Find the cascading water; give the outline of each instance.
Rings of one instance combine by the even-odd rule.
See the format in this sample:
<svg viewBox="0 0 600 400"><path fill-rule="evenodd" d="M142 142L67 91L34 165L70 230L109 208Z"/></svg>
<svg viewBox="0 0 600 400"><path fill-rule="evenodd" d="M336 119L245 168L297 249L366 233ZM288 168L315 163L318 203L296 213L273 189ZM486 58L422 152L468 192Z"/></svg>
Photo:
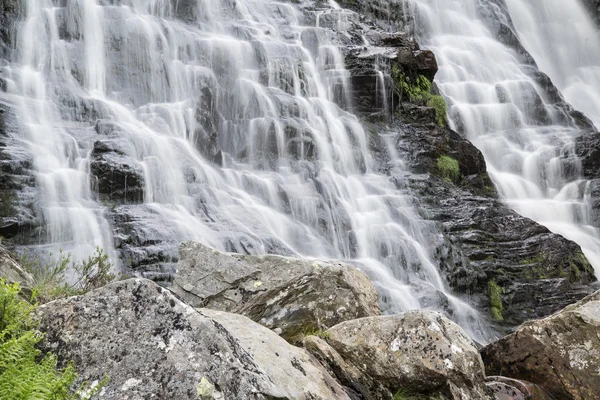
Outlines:
<svg viewBox="0 0 600 400"><path fill-rule="evenodd" d="M580 178L580 166L571 146L578 131L570 117L558 107L554 106L546 94L531 75L532 67L519 62L520 57L514 50L500 42L486 23L479 0L412 0L420 42L436 54L440 67L436 80L440 90L448 101L450 122L453 128L464 133L484 154L490 175L507 203L520 213L546 226L550 229L578 243L598 273L600 269L600 236L597 229L591 225L588 205L584 198L585 184Z"/></svg>
<svg viewBox="0 0 600 400"><path fill-rule="evenodd" d="M343 57L319 21L328 13L342 26L348 15L335 4L314 13L316 26L303 26L303 15L295 5L264 0L206 0L173 2L168 0L28 0L26 18L19 32L18 60L9 69L10 92L23 102L25 142L29 144L43 197L40 205L49 230L49 243L86 254L88 244L111 245L111 230L91 190L88 173L91 155L100 147L113 149L113 155L143 179L143 204L115 204L114 214L138 220L138 231L158 231L175 244L191 238L227 251L291 254L306 257L348 259L363 267L379 289L385 309L392 312L433 304L438 308L447 307L461 324L482 341L477 312L449 294L431 256L435 224L419 219L410 196L398 190L385 175L376 173L367 146L367 134L356 117L350 113L350 90ZM403 168L399 159L394 168Z"/></svg>
<svg viewBox="0 0 600 400"><path fill-rule="evenodd" d="M579 0L575 0L567 2L558 0L506 0L510 15L522 43L535 59L540 69L549 75L553 82L569 102L577 109L593 120L596 127L600 127L600 31L592 19L589 12Z"/></svg>

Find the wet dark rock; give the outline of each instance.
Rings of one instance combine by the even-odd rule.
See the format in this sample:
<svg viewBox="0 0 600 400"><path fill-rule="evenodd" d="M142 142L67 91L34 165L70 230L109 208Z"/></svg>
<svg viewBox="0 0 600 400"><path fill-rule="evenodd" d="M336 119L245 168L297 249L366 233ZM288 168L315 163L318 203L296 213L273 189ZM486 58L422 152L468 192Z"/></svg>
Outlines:
<svg viewBox="0 0 600 400"><path fill-rule="evenodd" d="M404 76L422 75L433 81L437 65L432 54L420 55L417 45L400 33L394 41L386 34L371 34L374 43L385 46L384 39L405 47L389 47L354 49L347 54L348 69L361 78L357 82L368 88L357 96L365 116L369 119L370 143L380 168L389 173L402 191L408 176L408 187L417 198L424 217L438 222L444 237L435 246L443 274L456 293L467 295L481 309L490 309L490 316L509 326L514 326L528 319L546 316L590 293L595 278L593 269L577 245L527 218L520 216L501 202L487 172L483 155L473 144L450 129L438 126L436 110L405 98L398 100L398 83L389 77L386 92L394 99L387 118L373 119L386 113L376 89L382 87L373 66L378 61L379 70L391 73L395 63ZM535 76L541 88L564 116L566 122L591 130L592 123L571 109L546 75L540 72L524 49L518 50L523 54L525 72ZM495 1L481 2L482 12L491 14L489 20L498 24L492 29L505 32L506 45L519 46L511 24L507 23L505 3ZM533 124L542 122L549 117L536 88L531 87L529 99ZM389 146L390 140L400 159L405 160L407 171L399 171L394 165ZM491 305L490 281L498 285L500 304ZM456 163L458 171L445 171L440 166L441 157ZM382 25L372 20L383 16L368 12L367 22ZM371 6L358 2L351 6L362 11ZM493 308L501 308L500 316Z"/></svg>
<svg viewBox="0 0 600 400"><path fill-rule="evenodd" d="M0 6L0 58L8 58L12 52L13 44L15 39L13 34L15 25L18 21L24 7L24 2L17 0L3 0Z"/></svg>
<svg viewBox="0 0 600 400"><path fill-rule="evenodd" d="M582 2L585 7L587 7L587 8L591 15L598 25L600 28L600 0L583 0Z"/></svg>
<svg viewBox="0 0 600 400"><path fill-rule="evenodd" d="M350 48L346 53L346 68L350 71L353 103L355 111L367 114L379 114L393 113L399 103L398 93L395 89L392 77L392 70L396 68L407 76L423 76L430 80L433 79L438 70L437 61L434 54L428 50L421 50L414 40L402 32L391 34L375 31L370 31L369 39L374 41L373 47L362 47Z"/></svg>
<svg viewBox="0 0 600 400"><path fill-rule="evenodd" d="M134 158L127 155L122 149L126 144L113 141L96 141L90 157L90 170L93 180L93 186L98 192L102 201L114 204L131 203L142 203L144 194L144 182L142 169L140 165Z"/></svg>
<svg viewBox="0 0 600 400"><path fill-rule="evenodd" d="M589 197L591 211L591 224L596 227L600 227L600 133L593 132L583 133L583 134L576 139L575 152L581 163L581 171L583 175L589 181L582 183L581 190L586 192Z"/></svg>
<svg viewBox="0 0 600 400"><path fill-rule="evenodd" d="M600 292L596 292L577 303L569 306L557 313L541 320L528 322L519 327L515 332L485 347L482 352L487 374L498 374L535 383L548 392L554 399L577 400L595 399L600 391L600 381L598 375L600 368L600 338L598 334L600 327Z"/></svg>
<svg viewBox="0 0 600 400"><path fill-rule="evenodd" d="M112 208L111 212L114 235L115 247L120 253L125 269L158 281L168 281L172 279L175 271L175 264L177 260L178 233L176 228L170 221L147 205L123 205Z"/></svg>
<svg viewBox="0 0 600 400"><path fill-rule="evenodd" d="M499 200L487 172L483 156L471 143L450 129L437 126L433 114L420 109L418 118L408 118L404 112L399 119L390 123L374 123L369 125L371 145L382 166L393 164L386 143L393 137L394 149L405 163L408 171L404 172L391 168L385 168L402 189L407 177L410 190L418 199L425 218L437 221L444 236L437 245L437 255L444 276L456 293L466 295L480 309L489 310L491 317L508 327L517 325L528 319L544 317L584 297L593 291L592 283L596 281L593 269L577 245L527 218L518 215ZM443 155L457 161L458 176L451 179L440 170L438 162ZM501 315L494 314L490 290L490 281L498 285L501 302ZM405 110L413 110L417 106L404 104Z"/></svg>
<svg viewBox="0 0 600 400"><path fill-rule="evenodd" d="M375 24L378 28L382 28L385 31L405 31L412 32L413 28L414 20L412 13L405 2L391 2L387 0L341 0L337 3L342 7L357 11L361 15L362 19L367 20Z"/></svg>
<svg viewBox="0 0 600 400"><path fill-rule="evenodd" d="M17 119L16 111L11 104L0 101L0 236L6 239L10 239L11 243L38 243L41 221L39 217L38 198L38 192L35 186L35 179L31 159L27 153L13 151L20 139L20 134Z"/></svg>

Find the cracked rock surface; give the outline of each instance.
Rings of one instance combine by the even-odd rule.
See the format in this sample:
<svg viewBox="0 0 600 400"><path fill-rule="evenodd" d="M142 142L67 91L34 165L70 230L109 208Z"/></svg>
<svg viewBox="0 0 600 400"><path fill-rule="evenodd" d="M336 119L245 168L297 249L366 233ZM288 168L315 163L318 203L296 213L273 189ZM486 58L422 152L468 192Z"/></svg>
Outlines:
<svg viewBox="0 0 600 400"><path fill-rule="evenodd" d="M290 345L276 334L242 316L210 310L197 310L181 302L167 290L146 279L132 279L115 283L85 295L52 302L40 307L41 329L47 332L45 348L58 354L61 360L73 360L78 367L79 380L91 382L101 380L106 374L111 381L103 390L103 398L108 399L284 399L347 399L344 389L317 363L313 362L308 352Z"/></svg>
<svg viewBox="0 0 600 400"><path fill-rule="evenodd" d="M597 398L600 391L600 291L599 291L549 317L536 321L531 321L522 325L513 333L489 345L481 351L488 375L496 374L529 381L539 385L557 399L573 399L580 400Z"/></svg>

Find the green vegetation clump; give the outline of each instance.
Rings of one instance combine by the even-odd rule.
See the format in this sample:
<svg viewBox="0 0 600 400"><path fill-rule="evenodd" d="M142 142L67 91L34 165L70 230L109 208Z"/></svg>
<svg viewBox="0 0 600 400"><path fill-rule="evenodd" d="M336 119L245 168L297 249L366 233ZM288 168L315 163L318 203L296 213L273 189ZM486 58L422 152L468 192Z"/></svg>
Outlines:
<svg viewBox="0 0 600 400"><path fill-rule="evenodd" d="M441 95L430 95L429 99L428 99L426 104L427 106L435 109L436 113L436 123L440 126L446 126L447 122L446 116L447 114L447 107L446 103L444 99Z"/></svg>
<svg viewBox="0 0 600 400"><path fill-rule="evenodd" d="M459 164L457 160L449 156L443 155L438 158L437 163L437 167L440 173L443 178L456 183L460 179L460 175Z"/></svg>
<svg viewBox="0 0 600 400"><path fill-rule="evenodd" d="M73 363L69 363L63 368L57 367L57 356L51 353L44 354L37 347L45 335L36 329L38 324L33 315L36 306L28 303L20 297L20 288L18 284L7 284L4 279L0 279L0 399L7 400L49 399L55 400L89 399L98 394L102 387L106 382L89 389L84 384L78 391L72 391L71 387L77 377Z"/></svg>
<svg viewBox="0 0 600 400"><path fill-rule="evenodd" d="M408 389L400 389L393 395L393 400L442 400L446 398L446 397L440 394L432 394L428 395L418 394Z"/></svg>
<svg viewBox="0 0 600 400"><path fill-rule="evenodd" d="M447 105L443 97L437 94L432 94L432 82L423 75L418 75L412 78L403 72L399 65L395 64L392 67L392 77L395 82L398 93L401 98L405 98L414 103L433 108L436 113L436 123L440 126L446 126L447 122L446 116L447 114Z"/></svg>
<svg viewBox="0 0 600 400"><path fill-rule="evenodd" d="M325 340L330 338L330 334L329 332L320 330L321 329L311 328L313 329L308 329L303 332L304 337L305 336L316 336L320 338Z"/></svg>
<svg viewBox="0 0 600 400"><path fill-rule="evenodd" d="M33 293L36 300L43 304L58 299L83 294L89 291L106 285L115 279L115 275L111 272L113 267L106 253L97 246L95 253L87 259L77 263L72 261L71 255L60 252L56 260L41 264L38 259L32 258L28 253L24 253L19 262L26 271L30 273L34 279ZM68 279L67 274L73 274L72 280ZM50 258L54 257L51 253Z"/></svg>
<svg viewBox="0 0 600 400"><path fill-rule="evenodd" d="M502 314L503 310L502 297L500 296L504 293L504 289L491 279L488 283L488 293L490 301L491 311L492 316L494 320L501 321L504 319Z"/></svg>

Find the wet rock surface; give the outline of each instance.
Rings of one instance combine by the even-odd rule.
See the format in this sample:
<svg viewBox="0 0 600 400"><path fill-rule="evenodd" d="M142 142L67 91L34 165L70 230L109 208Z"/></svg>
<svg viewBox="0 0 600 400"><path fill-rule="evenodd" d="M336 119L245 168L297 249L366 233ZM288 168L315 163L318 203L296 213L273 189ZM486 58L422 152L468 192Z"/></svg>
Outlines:
<svg viewBox="0 0 600 400"><path fill-rule="evenodd" d="M557 313L541 320L528 322L519 327L515 332L485 347L482 352L487 374L498 374L535 383L548 392L553 398L582 400L596 398L600 390L600 324L600 292L596 292L577 303L569 306Z"/></svg>
<svg viewBox="0 0 600 400"><path fill-rule="evenodd" d="M103 399L145 399L152 398L199 399L347 399L344 389L303 350L290 345L271 331L242 316L210 310L196 310L178 300L168 291L147 280L133 279L115 283L86 295L53 302L40 307L41 327L47 334L44 349L55 351L62 360L73 359L78 368L79 380L93 382L109 375L110 381L103 391Z"/></svg>
<svg viewBox="0 0 600 400"><path fill-rule="evenodd" d="M439 124L435 109L398 95L401 91L398 86L404 84L393 77L394 64L401 69L403 76L422 75L431 80L437 68L430 75L401 62L403 54L408 54L415 49L411 35L380 33L372 27L373 46L377 51L367 47L359 52L375 54L362 65L360 57L347 57L350 74L368 75L366 65L375 65L382 71L390 71L384 92L389 93L391 112L387 117L381 101L362 96L361 114L367 121L366 126L370 133L370 145L381 171L387 173L396 183L399 190L408 189L414 194L423 217L437 222L444 235L436 245L436 256L447 282L457 293L468 295L479 309L488 310L491 318L506 326L515 326L528 319L546 316L590 294L596 280L593 269L577 244L516 213L500 201L486 168L484 157L475 146L455 131ZM538 71L531 57L522 49L523 60L529 73L539 75L538 80L558 107L567 115L573 112L549 79ZM489 20L499 23L492 29L509 35L514 28L504 22L505 5L482 2L482 12L491 14ZM369 5L358 2L349 6L364 14L363 23L367 26L383 26L381 13L372 11ZM593 169L599 158L589 153L584 158L584 169ZM442 158L456 163L456 170L450 172L439 165ZM593 152L597 146L586 142L580 153ZM580 123L588 130L591 125L584 116ZM515 36L512 43L507 39L506 44L520 46ZM398 158L404 161L400 169L396 164ZM372 101L369 107L363 104ZM495 293L499 300L494 302Z"/></svg>
<svg viewBox="0 0 600 400"><path fill-rule="evenodd" d="M143 170L137 161L132 157L127 155L124 149L130 146L124 141L96 141L91 154L90 165L90 170L92 175L93 185L100 195L100 199L106 202L115 204L126 203L143 203L144 189Z"/></svg>
<svg viewBox="0 0 600 400"><path fill-rule="evenodd" d="M347 320L380 314L377 293L366 275L354 267L341 263L305 260L275 256L253 256L222 253L198 243L187 242L181 245L176 276L171 290L186 302L196 307L203 307L239 313L280 333L285 339L296 340L306 332L326 329Z"/></svg>
<svg viewBox="0 0 600 400"><path fill-rule="evenodd" d="M6 282L10 284L18 283L24 295L27 296L31 294L31 290L34 285L34 279L18 262L14 254L11 253L0 244L0 279L5 279Z"/></svg>
<svg viewBox="0 0 600 400"><path fill-rule="evenodd" d="M483 364L474 343L460 327L438 313L427 311L412 311L397 315L363 318L342 323L326 331L326 340L329 345L319 344L319 339L308 339L305 345L317 354L321 360L326 360L333 371L344 371L340 380L349 384L355 391L368 393L365 398L391 399L393 395L399 392L408 394L450 399L489 399L489 394L483 382L484 377ZM354 368L347 368L340 361L340 355L346 364L351 364Z"/></svg>

